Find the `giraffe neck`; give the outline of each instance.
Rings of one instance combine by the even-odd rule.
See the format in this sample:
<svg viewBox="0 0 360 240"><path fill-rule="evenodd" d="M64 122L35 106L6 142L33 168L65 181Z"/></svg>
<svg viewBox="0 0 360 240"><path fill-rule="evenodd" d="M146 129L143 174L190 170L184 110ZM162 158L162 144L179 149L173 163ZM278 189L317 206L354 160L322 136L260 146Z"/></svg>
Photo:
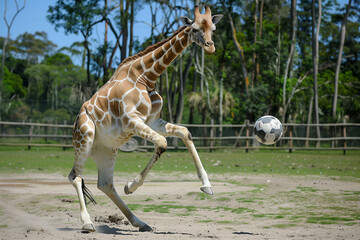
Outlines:
<svg viewBox="0 0 360 240"><path fill-rule="evenodd" d="M134 60L132 67L138 69L141 74L137 79L137 82L145 86L149 92L154 89L156 81L158 78L172 62L184 49L192 43L189 36L190 28L186 27L181 30L166 41L158 46L154 45L155 49L141 57L141 61Z"/></svg>

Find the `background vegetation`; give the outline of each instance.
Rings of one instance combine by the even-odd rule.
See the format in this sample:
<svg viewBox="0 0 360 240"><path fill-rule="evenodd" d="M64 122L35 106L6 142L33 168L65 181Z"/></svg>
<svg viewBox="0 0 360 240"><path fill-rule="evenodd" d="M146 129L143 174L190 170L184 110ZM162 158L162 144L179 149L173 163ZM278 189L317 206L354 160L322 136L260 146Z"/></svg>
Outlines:
<svg viewBox="0 0 360 240"><path fill-rule="evenodd" d="M242 123L247 119L253 122L262 115L271 114L279 117L284 122L342 122L345 115L348 122L360 122L360 64L359 60L360 42L360 21L359 0L341 4L336 0L267 0L206 1L214 13L224 14L223 20L218 24L214 39L217 50L214 55L206 56L200 48L194 45L185 50L158 80L157 89L165 100L163 118L171 122L184 123ZM83 41L60 49L49 39L46 32L24 33L13 39L0 38L4 63L2 76L0 102L0 120L69 123L73 122L82 103L104 84L122 60L171 35L180 26L179 15L193 16L193 7L198 1L96 0L58 0L55 5L49 7L47 18L55 28L83 36ZM142 43L134 37L136 31L133 27L139 9L149 8L149 24L152 34ZM93 31L96 25L106 28L101 43L93 38ZM79 66L73 63L78 58Z"/></svg>

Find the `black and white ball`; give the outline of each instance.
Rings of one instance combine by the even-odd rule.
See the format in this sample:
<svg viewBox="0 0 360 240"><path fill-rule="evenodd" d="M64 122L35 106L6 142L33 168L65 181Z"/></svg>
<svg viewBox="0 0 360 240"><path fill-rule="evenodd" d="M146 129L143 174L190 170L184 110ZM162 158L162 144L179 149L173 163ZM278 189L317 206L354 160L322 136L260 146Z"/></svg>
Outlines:
<svg viewBox="0 0 360 240"><path fill-rule="evenodd" d="M269 115L265 116L263 116L258 119L255 123L254 128L254 134L256 139L261 143L267 145L271 145L277 142L281 137L283 133L283 128L281 123L276 117Z"/></svg>

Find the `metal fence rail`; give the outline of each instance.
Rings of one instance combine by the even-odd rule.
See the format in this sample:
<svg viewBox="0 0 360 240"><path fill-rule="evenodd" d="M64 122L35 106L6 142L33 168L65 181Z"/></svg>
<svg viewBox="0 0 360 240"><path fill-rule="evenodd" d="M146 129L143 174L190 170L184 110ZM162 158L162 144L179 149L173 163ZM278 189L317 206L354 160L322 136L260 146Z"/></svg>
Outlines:
<svg viewBox="0 0 360 240"><path fill-rule="evenodd" d="M291 152L294 150L343 150L344 154L349 150L360 150L360 123L335 123L307 124L289 123L283 124L284 130L283 136L279 142L271 146L260 145L253 136L253 124L246 122L243 124L230 125L188 124L183 124L192 134L194 142L198 149L209 149L234 148L243 149L247 151L254 149L285 149ZM66 148L72 147L72 132L73 126L66 123L60 124L33 123L31 122L14 122L0 121L0 146L27 146L29 150L32 147L52 146ZM187 149L181 141L174 138L169 138L168 145L168 149ZM154 148L153 144L138 137L134 137L138 143L137 149L143 149ZM322 136L318 139L315 135L315 127L320 127Z"/></svg>

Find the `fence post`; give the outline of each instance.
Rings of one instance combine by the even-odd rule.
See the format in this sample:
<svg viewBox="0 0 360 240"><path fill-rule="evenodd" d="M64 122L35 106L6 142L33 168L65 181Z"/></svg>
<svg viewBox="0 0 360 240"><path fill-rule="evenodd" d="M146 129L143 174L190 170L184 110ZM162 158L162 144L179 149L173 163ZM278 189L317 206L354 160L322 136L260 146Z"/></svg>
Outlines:
<svg viewBox="0 0 360 240"><path fill-rule="evenodd" d="M46 125L44 130L45 132L45 142L47 145L47 137L46 137L48 132L48 128ZM48 121L46 121L46 124L48 124Z"/></svg>
<svg viewBox="0 0 360 240"><path fill-rule="evenodd" d="M246 129L246 147L245 152L248 153L249 149L248 150L249 146L249 136L250 132L249 125L249 120L247 120L245 121Z"/></svg>
<svg viewBox="0 0 360 240"><path fill-rule="evenodd" d="M32 139L33 131L33 127L32 123L31 125L32 121L30 121L29 133L28 150L32 149L31 148L31 144L30 146Z"/></svg>
<svg viewBox="0 0 360 240"><path fill-rule="evenodd" d="M346 120L344 117L343 124L344 122L343 129L343 135L344 139L343 148L343 155L346 155L346 146L347 148L346 139L346 127L345 122L346 124Z"/></svg>
<svg viewBox="0 0 360 240"><path fill-rule="evenodd" d="M293 135L293 130L292 126L289 126L289 153L292 153L293 143L293 137L292 139Z"/></svg>
<svg viewBox="0 0 360 240"><path fill-rule="evenodd" d="M67 130L65 126L63 129L63 150L66 150L65 146L66 142L66 130ZM64 125L67 125L67 121L65 119L64 121Z"/></svg>

